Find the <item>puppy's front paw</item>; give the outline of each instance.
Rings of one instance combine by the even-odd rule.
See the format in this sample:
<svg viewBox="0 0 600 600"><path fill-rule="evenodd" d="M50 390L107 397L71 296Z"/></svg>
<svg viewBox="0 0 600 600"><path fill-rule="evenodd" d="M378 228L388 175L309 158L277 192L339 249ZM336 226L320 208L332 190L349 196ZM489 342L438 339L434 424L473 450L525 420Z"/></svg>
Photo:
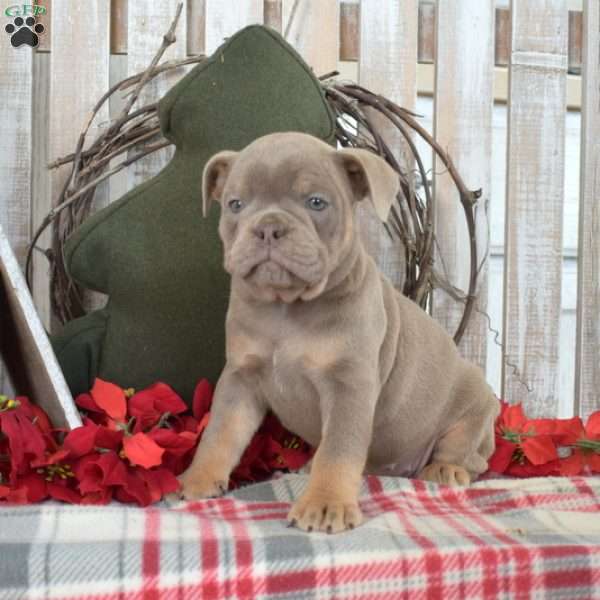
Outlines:
<svg viewBox="0 0 600 600"><path fill-rule="evenodd" d="M191 501L208 498L214 498L223 495L227 490L227 481L215 478L207 474L197 475L189 475L185 473L179 477L181 488L174 494L178 499Z"/></svg>
<svg viewBox="0 0 600 600"><path fill-rule="evenodd" d="M324 531L328 533L337 533L347 529L352 529L362 523L362 513L355 499L343 499L308 491L296 501L289 513L287 519L290 526L296 526L305 531Z"/></svg>
<svg viewBox="0 0 600 600"><path fill-rule="evenodd" d="M451 464L439 463L434 462L428 465L419 473L418 478L424 480L431 481L452 486L466 486L470 484L471 480L469 473L463 467Z"/></svg>

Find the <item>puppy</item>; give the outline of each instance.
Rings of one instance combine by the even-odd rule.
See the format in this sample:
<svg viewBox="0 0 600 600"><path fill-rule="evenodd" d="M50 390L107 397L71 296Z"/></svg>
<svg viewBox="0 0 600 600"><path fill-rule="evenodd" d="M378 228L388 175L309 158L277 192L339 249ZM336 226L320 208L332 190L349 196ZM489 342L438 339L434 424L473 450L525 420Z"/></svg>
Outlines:
<svg viewBox="0 0 600 600"><path fill-rule="evenodd" d="M421 308L395 290L363 247L354 222L354 206L367 198L384 222L399 188L398 175L377 155L360 149L336 150L309 135L289 132L263 136L239 152L223 151L212 157L203 172L203 209L205 216L212 199L221 203L219 231L224 247L224 267L232 275L230 302L226 322L226 365L216 387L211 419L189 469L180 477L182 498L195 499L219 495L226 489L229 476L268 410L272 410L285 426L315 447L307 489L289 512L288 521L302 530L336 532L357 526L362 520L357 500L363 472L411 476L451 485L466 485L484 471L494 448L494 422L499 406L480 369L461 358L451 337Z"/></svg>

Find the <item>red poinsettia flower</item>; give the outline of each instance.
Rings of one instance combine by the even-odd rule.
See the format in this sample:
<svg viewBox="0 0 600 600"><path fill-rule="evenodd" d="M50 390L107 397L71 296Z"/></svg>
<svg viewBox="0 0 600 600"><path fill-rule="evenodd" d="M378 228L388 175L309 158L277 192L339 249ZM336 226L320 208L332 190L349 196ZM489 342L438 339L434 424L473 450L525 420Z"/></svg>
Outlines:
<svg viewBox="0 0 600 600"><path fill-rule="evenodd" d="M127 469L126 484L115 489L115 498L122 502L131 503L135 503L141 506L145 506L158 501L166 495L178 490L180 486L179 482L173 474L166 468L151 469L136 468L136 469Z"/></svg>
<svg viewBox="0 0 600 600"><path fill-rule="evenodd" d="M133 435L126 435L123 439L123 453L133 465L139 465L145 468L150 468L161 464L164 449L162 448L151 438L146 434L141 432Z"/></svg>
<svg viewBox="0 0 600 600"><path fill-rule="evenodd" d="M161 418L163 422L170 416L186 412L187 406L171 387L161 382L154 384L147 388L134 394L128 401L128 412L130 416L135 418L134 433L144 432L156 426L161 426Z"/></svg>
<svg viewBox="0 0 600 600"><path fill-rule="evenodd" d="M240 484L244 483L257 481L264 477L264 474L268 472L268 467L263 458L263 455L266 442L266 436L259 431L253 438L245 450L238 464L230 476L230 487L236 487Z"/></svg>
<svg viewBox="0 0 600 600"><path fill-rule="evenodd" d="M582 422L579 416L567 419L552 419L548 418L538 419L532 419L528 420L528 424L533 431L537 434L548 435L557 446L567 446L573 444L579 438L582 427Z"/></svg>
<svg viewBox="0 0 600 600"><path fill-rule="evenodd" d="M0 500L17 504L23 504L39 502L48 497L47 488L47 484L41 476L31 472L21 476L9 486L0 486Z"/></svg>
<svg viewBox="0 0 600 600"><path fill-rule="evenodd" d="M145 469L126 464L116 452L111 451L103 453L99 453L82 457L74 468L77 477L80 482L78 487L84 496L83 502L93 497L95 503L104 503L113 498L123 502L134 503L144 506L159 500L165 495L179 489L179 483L173 474L165 468L151 469Z"/></svg>
<svg viewBox="0 0 600 600"><path fill-rule="evenodd" d="M277 470L297 470L306 464L310 459L313 453L311 447L298 437L286 430L274 414L269 413L244 453L239 463L232 473L231 479L234 486L242 482L257 481L264 479Z"/></svg>
<svg viewBox="0 0 600 600"><path fill-rule="evenodd" d="M18 475L26 473L29 469L29 463L32 459L43 460L46 454L46 443L42 431L34 424L32 415L31 406L26 398L18 397L13 400L0 395L0 431L7 437L10 460L10 473L9 477L11 484L15 485Z"/></svg>
<svg viewBox="0 0 600 600"><path fill-rule="evenodd" d="M176 478L191 462L198 442L209 421L214 389L207 380L200 381L194 392L191 415L179 396L166 384L158 383L136 393L97 378L90 393L77 396L76 403L84 411L83 426L67 432L54 429L43 410L28 402L26 398L11 400L0 396L0 454L8 459L0 462L0 500L18 503L35 502L52 498L71 503L94 504L105 503L113 499L145 506L178 489L180 484ZM244 481L256 481L266 478L275 470L300 468L310 457L312 451L307 444L286 430L273 415L269 415L249 445L232 476L232 486Z"/></svg>
<svg viewBox="0 0 600 600"><path fill-rule="evenodd" d="M106 452L95 452L82 457L74 466L74 471L79 482L79 489L83 495L92 493L101 494L110 497L112 490L111 486L125 485L127 469L125 465L116 452L112 451Z"/></svg>
<svg viewBox="0 0 600 600"><path fill-rule="evenodd" d="M0 501L7 502L11 504L26 504L30 502L28 499L26 488L22 487L16 487L0 484Z"/></svg>
<svg viewBox="0 0 600 600"><path fill-rule="evenodd" d="M285 469L293 471L302 468L309 460L312 454L306 443L296 436L292 435L282 443L275 440L269 440L269 451L272 455L271 459L268 464L271 469Z"/></svg>
<svg viewBox="0 0 600 600"><path fill-rule="evenodd" d="M198 433L190 431L185 431L177 432L171 429L155 429L147 434L158 446L164 450L162 457L162 465L177 476L184 471L192 460L198 438Z"/></svg>
<svg viewBox="0 0 600 600"><path fill-rule="evenodd" d="M560 472L563 475L576 475L582 473L600 473L600 410L589 416L585 427L581 424L577 437L572 446L572 454L561 461Z"/></svg>
<svg viewBox="0 0 600 600"><path fill-rule="evenodd" d="M96 405L106 413L114 421L122 423L126 421L127 407L125 392L122 388L112 383L96 378L93 385L90 395Z"/></svg>
<svg viewBox="0 0 600 600"><path fill-rule="evenodd" d="M199 421L209 412L212 404L213 394L213 387L208 380L202 379L197 385L194 391L192 406L192 413L195 419Z"/></svg>
<svg viewBox="0 0 600 600"><path fill-rule="evenodd" d="M193 433L200 436L208 424L210 417L210 409L212 404L213 394L213 387L207 379L202 379L197 385L194 392L192 404L192 414L179 414L170 419L170 424L173 430L179 433L186 431Z"/></svg>
<svg viewBox="0 0 600 600"><path fill-rule="evenodd" d="M17 477L15 483L10 488L8 494L3 494L0 489L0 498L10 502L23 503L30 503L39 502L47 498L59 500L75 504L80 503L82 498L77 489L77 483L70 464L56 461L57 455L54 455L47 464L40 465Z"/></svg>
<svg viewBox="0 0 600 600"><path fill-rule="evenodd" d="M524 465L527 461L534 466L543 465L559 459L553 439L549 434L536 431L535 423L530 422L525 415L520 404L512 405L502 402L501 412L496 422L496 451L489 461L489 469L494 472L501 473L510 473L510 468L515 464Z"/></svg>
<svg viewBox="0 0 600 600"><path fill-rule="evenodd" d="M120 449L124 434L124 430L112 430L105 426L97 424L89 418L84 418L82 426L72 430L65 436L63 443L63 447L68 450L71 457L77 458L88 454L95 450L106 451L111 450L116 451Z"/></svg>

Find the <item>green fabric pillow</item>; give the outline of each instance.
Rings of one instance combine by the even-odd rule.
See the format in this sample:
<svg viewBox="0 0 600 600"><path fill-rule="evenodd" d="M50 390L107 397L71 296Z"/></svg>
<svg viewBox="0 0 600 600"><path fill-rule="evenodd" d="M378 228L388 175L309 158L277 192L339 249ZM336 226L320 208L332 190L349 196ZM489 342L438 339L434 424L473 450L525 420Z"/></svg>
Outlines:
<svg viewBox="0 0 600 600"><path fill-rule="evenodd" d="M106 308L66 324L62 332L53 337L53 344L73 394L89 390L95 375L127 387L141 388L159 380L169 383L189 404L195 384L202 376L216 382L224 364L224 325L230 283L222 265L222 249L217 230L219 207L215 202L207 220L201 216L201 177L204 164L215 153L224 149L239 150L258 137L277 131L304 131L333 144L335 123L317 80L302 59L276 32L261 26L249 26L228 39L206 62L195 67L166 94L158 105L162 133L177 146L173 159L158 175L127 193L124 197L89 218L68 240L65 252L67 268L74 279L88 288L110 295Z"/></svg>

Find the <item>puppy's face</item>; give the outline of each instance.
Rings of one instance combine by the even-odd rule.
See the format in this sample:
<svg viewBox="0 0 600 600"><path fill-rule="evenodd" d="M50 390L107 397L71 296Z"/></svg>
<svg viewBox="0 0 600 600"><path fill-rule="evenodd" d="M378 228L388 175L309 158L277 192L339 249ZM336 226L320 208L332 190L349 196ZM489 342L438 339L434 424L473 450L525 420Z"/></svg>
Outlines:
<svg viewBox="0 0 600 600"><path fill-rule="evenodd" d="M205 215L211 198L221 203L219 232L224 245L225 268L231 275L244 281L256 298L267 302L280 301L290 303L299 299L310 300L320 295L326 287L330 275L347 254L354 241L353 212L355 201L370 196L384 220L398 188L397 175L383 160L364 150L336 150L317 139L301 133L277 133L260 138L238 153L226 151L213 156L206 165L203 176L203 198ZM376 194L384 197L375 199Z"/></svg>

